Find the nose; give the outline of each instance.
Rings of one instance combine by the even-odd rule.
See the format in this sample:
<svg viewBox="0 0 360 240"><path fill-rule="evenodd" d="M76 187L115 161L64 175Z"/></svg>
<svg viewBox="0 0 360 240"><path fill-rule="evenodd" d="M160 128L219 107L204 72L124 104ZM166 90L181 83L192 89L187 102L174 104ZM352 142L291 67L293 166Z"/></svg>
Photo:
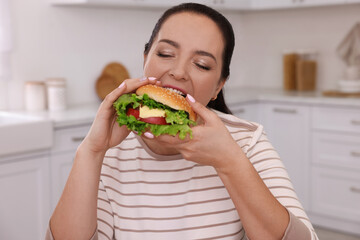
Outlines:
<svg viewBox="0 0 360 240"><path fill-rule="evenodd" d="M188 76L187 65L186 61L182 60L179 59L178 61L174 62L174 64L169 71L169 75L176 80L183 81L188 79Z"/></svg>

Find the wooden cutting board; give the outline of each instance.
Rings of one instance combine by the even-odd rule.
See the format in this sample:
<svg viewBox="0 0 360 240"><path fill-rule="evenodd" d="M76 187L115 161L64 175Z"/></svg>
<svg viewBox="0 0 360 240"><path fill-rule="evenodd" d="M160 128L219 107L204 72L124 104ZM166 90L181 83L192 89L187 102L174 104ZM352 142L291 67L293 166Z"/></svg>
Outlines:
<svg viewBox="0 0 360 240"><path fill-rule="evenodd" d="M352 97L359 98L360 96L360 92L356 93L346 93L335 90L328 90L323 92L323 96L332 97L345 97L354 98Z"/></svg>
<svg viewBox="0 0 360 240"><path fill-rule="evenodd" d="M101 74L97 80L95 86L98 97L102 100L106 97L106 95L112 91L116 88L126 79L130 78L129 74L126 68L121 64L117 62L111 62L105 66Z"/></svg>

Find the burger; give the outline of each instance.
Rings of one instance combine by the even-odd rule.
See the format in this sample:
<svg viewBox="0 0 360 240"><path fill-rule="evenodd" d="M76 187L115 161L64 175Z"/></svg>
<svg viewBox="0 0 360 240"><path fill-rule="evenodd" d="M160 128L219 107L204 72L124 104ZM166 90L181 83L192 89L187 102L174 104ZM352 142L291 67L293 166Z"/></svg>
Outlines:
<svg viewBox="0 0 360 240"><path fill-rule="evenodd" d="M192 137L192 133L191 126L196 126L196 114L192 109L190 105L185 98L180 92L174 89L161 87L149 84L141 87L136 90L136 94L125 94L119 97L113 104L117 114L117 118L116 120L120 126L126 125L128 129L136 132L140 135L147 131L151 131L154 136L158 136L164 134L168 134L174 136L178 135L180 139L184 139L188 133L191 139Z"/></svg>

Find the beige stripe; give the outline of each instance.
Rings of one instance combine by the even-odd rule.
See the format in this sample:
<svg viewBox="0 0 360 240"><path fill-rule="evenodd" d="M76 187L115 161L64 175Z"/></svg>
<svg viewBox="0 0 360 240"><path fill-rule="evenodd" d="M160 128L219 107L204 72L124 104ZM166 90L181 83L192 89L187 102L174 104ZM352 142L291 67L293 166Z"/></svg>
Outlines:
<svg viewBox="0 0 360 240"><path fill-rule="evenodd" d="M276 151L272 148L267 148L269 149L263 149L255 153L248 158L250 159L259 154L267 151Z"/></svg>
<svg viewBox="0 0 360 240"><path fill-rule="evenodd" d="M257 130L258 126L255 125L251 123L252 124L248 123L238 122L232 121L228 119L223 118L220 116L221 119L225 124L226 125L234 127L242 127L247 129L253 131Z"/></svg>
<svg viewBox="0 0 360 240"><path fill-rule="evenodd" d="M110 212L107 210L103 208L99 207L97 207L97 209L104 212L108 214L112 217L114 217L114 214L111 212Z"/></svg>
<svg viewBox="0 0 360 240"><path fill-rule="evenodd" d="M237 222L241 222L240 221L239 219L236 220L222 223L207 225L193 227L174 229L160 230L144 229L140 230L134 229L130 229L120 228L116 226L115 225L115 229L122 231L133 232L143 233L144 232L158 233L175 232L193 230L199 229L210 228L220 226L237 223Z"/></svg>
<svg viewBox="0 0 360 240"><path fill-rule="evenodd" d="M274 157L270 158L267 158L259 160L252 162L252 166L253 165L266 161L275 160L280 160L281 162L281 159L279 158ZM251 158L250 156L249 158Z"/></svg>
<svg viewBox="0 0 360 240"><path fill-rule="evenodd" d="M239 234L243 231L243 228L240 229L240 230L234 233L229 234L225 235L217 236L209 238L205 238L197 239L198 240L206 240L219 239L227 237L231 237Z"/></svg>
<svg viewBox="0 0 360 240"><path fill-rule="evenodd" d="M117 171L121 173L131 172L135 172L139 171L144 172L165 172L163 173L170 172L178 172L190 170L196 167L202 166L203 165L196 164L190 167L180 169L164 170L158 170L154 169L150 170L138 168L138 169L123 170L119 169L116 167L110 166L109 164L105 163L103 163L103 166L105 166Z"/></svg>
<svg viewBox="0 0 360 240"><path fill-rule="evenodd" d="M156 181L152 182L153 181L121 181L117 179L111 175L107 174L101 174L102 177L107 177L112 179L117 182L121 184L174 184L188 182L192 180L196 180L209 178L218 177L218 175L217 174L202 176L194 177L182 180L174 181L164 181L160 182Z"/></svg>
<svg viewBox="0 0 360 240"><path fill-rule="evenodd" d="M238 130L233 132L230 131L229 130L230 134L242 133L246 132L244 133L253 132L252 130L247 130L249 129L245 130L241 129L242 130Z"/></svg>
<svg viewBox="0 0 360 240"><path fill-rule="evenodd" d="M243 138L237 139L234 140L237 142L247 139L251 139L253 137L250 136L248 136Z"/></svg>
<svg viewBox="0 0 360 240"><path fill-rule="evenodd" d="M111 240L111 238L107 235L106 234L106 233L98 229L98 233L100 233L106 237L107 239Z"/></svg>
<svg viewBox="0 0 360 240"><path fill-rule="evenodd" d="M131 151L137 149L144 149L141 145L140 146L136 146L132 148L126 148L120 147L116 147L114 148L122 151Z"/></svg>
<svg viewBox="0 0 360 240"><path fill-rule="evenodd" d="M272 189L274 189L281 188L290 190L294 192L296 191L292 188L284 186L271 186L267 188Z"/></svg>
<svg viewBox="0 0 360 240"><path fill-rule="evenodd" d="M210 187L208 188L194 189L187 191L183 192L169 193L157 193L159 194L151 193L125 193L121 192L118 190L109 186L105 186L105 189L108 189L113 191L123 196L171 196L182 195L193 192L201 192L218 189L225 189L225 186L221 185L223 186Z"/></svg>
<svg viewBox="0 0 360 240"><path fill-rule="evenodd" d="M105 158L111 159L115 159L122 162L131 161L139 160L144 161L157 161L157 162L160 160L153 158L144 158L140 157L132 158L120 158L116 156L105 156ZM165 159L163 160L161 160L161 162L170 161L175 161L171 159L170 160L166 159Z"/></svg>
<svg viewBox="0 0 360 240"><path fill-rule="evenodd" d="M294 208L299 209L303 211L305 210L302 208L302 207L290 205L284 205L284 207L289 208Z"/></svg>
<svg viewBox="0 0 360 240"><path fill-rule="evenodd" d="M136 136L132 137L128 137L125 139L123 140L126 141L132 140L136 139Z"/></svg>
<svg viewBox="0 0 360 240"><path fill-rule="evenodd" d="M230 209L219 211L213 212L209 212L198 214L193 214L181 216L175 217L155 218L157 217L137 217L139 218L133 217L129 217L121 216L115 213L115 216L121 219L129 220L133 220L137 221L142 220L154 220L158 221L163 220L176 220L180 219L197 217L211 215L215 215L229 212L237 210L234 208L232 208Z"/></svg>
<svg viewBox="0 0 360 240"><path fill-rule="evenodd" d="M276 169L280 169L287 170L283 167L273 167L264 169L258 171L258 175L259 174L266 171Z"/></svg>
<svg viewBox="0 0 360 240"><path fill-rule="evenodd" d="M269 142L268 140L261 140L257 141L255 145L253 145L250 149L249 147L248 152L250 152L254 147L259 146L256 144L260 143Z"/></svg>
<svg viewBox="0 0 360 240"><path fill-rule="evenodd" d="M266 178L262 178L262 180L267 181L265 180L279 179L283 179L288 181L291 182L291 180L289 178L285 177L268 177Z"/></svg>
<svg viewBox="0 0 360 240"><path fill-rule="evenodd" d="M290 198L298 201L299 200L295 197L291 196L274 196L277 198Z"/></svg>
<svg viewBox="0 0 360 240"><path fill-rule="evenodd" d="M161 206L149 205L129 205L121 204L111 199L109 201L121 207L128 208L172 208L183 207L188 205L192 205L203 204L214 202L226 201L232 199L229 197L225 197L227 198L213 199L209 200L192 202L188 202L184 204L172 205L165 205ZM99 197L98 196L98 200L108 202L108 201Z"/></svg>
<svg viewBox="0 0 360 240"><path fill-rule="evenodd" d="M105 199L99 196L98 197L97 199L100 200L104 201L109 204L111 203L111 200Z"/></svg>
<svg viewBox="0 0 360 240"><path fill-rule="evenodd" d="M98 218L97 217L97 221L101 222L108 226L112 229L113 229L113 225L112 227L109 223L102 219Z"/></svg>

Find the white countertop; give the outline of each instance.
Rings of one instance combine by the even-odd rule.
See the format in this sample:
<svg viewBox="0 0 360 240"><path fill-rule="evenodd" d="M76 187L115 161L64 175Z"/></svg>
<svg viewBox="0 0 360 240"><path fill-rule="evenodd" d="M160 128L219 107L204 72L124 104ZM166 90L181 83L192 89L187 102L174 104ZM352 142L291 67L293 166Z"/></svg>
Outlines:
<svg viewBox="0 0 360 240"><path fill-rule="evenodd" d="M285 91L281 89L261 89L257 88L235 87L236 88L226 89L225 92L225 98L227 103L230 107L238 103L242 103L260 101L271 101L278 102L299 104L314 105L324 105L332 106L355 107L360 108L360 98L356 98L328 97L323 96L321 92L317 91L300 92L296 91Z"/></svg>

